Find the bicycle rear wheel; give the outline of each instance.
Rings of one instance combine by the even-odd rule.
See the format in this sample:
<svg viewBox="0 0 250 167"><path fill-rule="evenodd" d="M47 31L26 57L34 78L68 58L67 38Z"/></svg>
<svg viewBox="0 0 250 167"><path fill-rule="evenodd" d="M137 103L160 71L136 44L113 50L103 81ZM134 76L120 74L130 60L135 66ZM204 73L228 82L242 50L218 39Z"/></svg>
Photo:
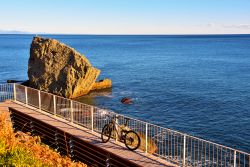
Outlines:
<svg viewBox="0 0 250 167"><path fill-rule="evenodd" d="M127 132L125 136L125 144L128 149L132 151L137 149L140 145L141 141L139 135L135 132L131 130Z"/></svg>
<svg viewBox="0 0 250 167"><path fill-rule="evenodd" d="M110 140L111 134L112 129L111 128L109 124L107 124L103 127L101 135L102 142L106 143L107 142Z"/></svg>

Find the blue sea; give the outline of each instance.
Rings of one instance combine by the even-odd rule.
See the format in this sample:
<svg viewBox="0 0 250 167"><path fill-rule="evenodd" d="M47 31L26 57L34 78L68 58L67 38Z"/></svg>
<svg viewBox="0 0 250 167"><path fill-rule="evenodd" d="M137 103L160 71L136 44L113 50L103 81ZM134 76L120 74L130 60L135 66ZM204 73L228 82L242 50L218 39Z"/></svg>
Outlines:
<svg viewBox="0 0 250 167"><path fill-rule="evenodd" d="M122 114L150 122L161 126L170 128L245 151L250 152L250 35L162 35L156 36L116 35L112 36L106 35L40 35L44 37L54 38L74 48L78 51L86 56L95 67L101 69L101 75L98 79L109 78L113 80L113 88L97 92L92 92L88 95L77 100L106 108ZM27 71L29 54L29 50L33 35L0 35L0 82L4 82L8 79L23 80L27 80ZM119 101L124 97L129 97L133 99L133 105L124 105Z"/></svg>

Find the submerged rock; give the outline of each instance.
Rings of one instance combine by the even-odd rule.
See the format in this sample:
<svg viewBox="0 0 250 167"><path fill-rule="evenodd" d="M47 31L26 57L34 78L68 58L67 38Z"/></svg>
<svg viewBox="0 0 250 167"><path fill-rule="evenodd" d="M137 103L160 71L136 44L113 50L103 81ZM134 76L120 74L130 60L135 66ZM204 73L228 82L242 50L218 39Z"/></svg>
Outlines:
<svg viewBox="0 0 250 167"><path fill-rule="evenodd" d="M125 97L121 99L121 102L124 104L132 104L133 102L131 98Z"/></svg>
<svg viewBox="0 0 250 167"><path fill-rule="evenodd" d="M87 94L92 88L96 80L100 73L99 69L92 67L88 59L84 56L79 53L72 48L56 40L52 39L46 39L39 37L34 37L31 46L30 51L30 55L28 67L29 86L41 90L53 93L62 96L69 98L73 98L81 96Z"/></svg>

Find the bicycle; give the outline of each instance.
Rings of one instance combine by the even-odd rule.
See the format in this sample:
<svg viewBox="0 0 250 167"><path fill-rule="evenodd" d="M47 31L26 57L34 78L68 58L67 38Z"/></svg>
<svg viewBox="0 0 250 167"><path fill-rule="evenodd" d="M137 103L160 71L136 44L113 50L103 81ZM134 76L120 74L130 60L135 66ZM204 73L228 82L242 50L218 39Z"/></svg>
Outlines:
<svg viewBox="0 0 250 167"><path fill-rule="evenodd" d="M124 142L126 147L130 150L133 151L140 147L141 140L139 136L136 132L132 130L127 126L129 118L125 118L126 121L125 124L121 125L117 123L115 118L120 118L118 117L113 117L110 122L103 127L101 135L102 142L106 143L107 142L110 140L112 132L114 136L114 134L116 134L119 140ZM111 117L108 115L107 115L107 116Z"/></svg>

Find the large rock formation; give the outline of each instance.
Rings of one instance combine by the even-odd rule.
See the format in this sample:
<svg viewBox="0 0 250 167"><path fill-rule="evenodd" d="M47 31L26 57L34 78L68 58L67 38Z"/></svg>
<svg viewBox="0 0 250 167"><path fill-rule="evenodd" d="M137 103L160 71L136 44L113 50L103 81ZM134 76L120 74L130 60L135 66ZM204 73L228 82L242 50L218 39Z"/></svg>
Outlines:
<svg viewBox="0 0 250 167"><path fill-rule="evenodd" d="M29 85L40 90L46 91L69 98L74 98L83 95L87 94L92 88L97 78L101 71L91 66L91 65L87 58L79 53L73 49L53 39L46 39L39 37L34 37L31 45L29 62L28 69Z"/></svg>

